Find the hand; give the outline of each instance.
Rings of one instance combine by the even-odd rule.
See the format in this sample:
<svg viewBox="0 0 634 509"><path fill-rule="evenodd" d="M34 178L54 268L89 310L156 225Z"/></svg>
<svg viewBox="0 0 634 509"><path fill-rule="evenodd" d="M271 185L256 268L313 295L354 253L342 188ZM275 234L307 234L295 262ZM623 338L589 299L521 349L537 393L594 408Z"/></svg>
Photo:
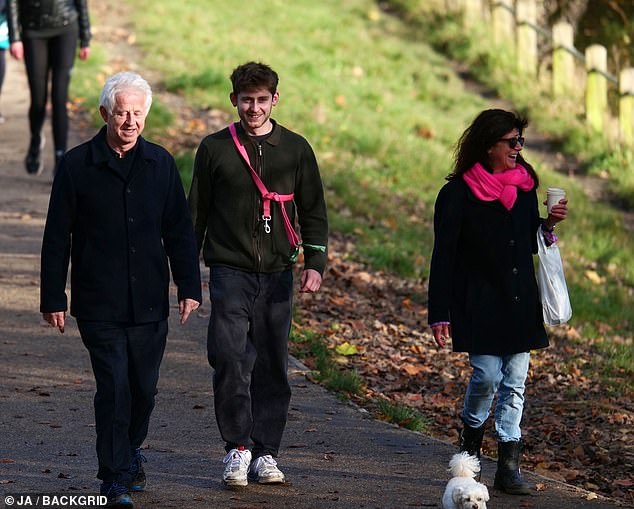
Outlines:
<svg viewBox="0 0 634 509"><path fill-rule="evenodd" d="M79 51L79 56L80 60L86 60L89 58L90 54L90 47L81 47Z"/></svg>
<svg viewBox="0 0 634 509"><path fill-rule="evenodd" d="M313 293L319 290L321 286L322 278L321 274L317 271L313 269L305 269L301 275L300 288L300 292L309 293Z"/></svg>
<svg viewBox="0 0 634 509"><path fill-rule="evenodd" d="M187 320L192 311L196 310L200 305L198 301L188 298L179 301L179 313L181 317L180 322L183 325Z"/></svg>
<svg viewBox="0 0 634 509"><path fill-rule="evenodd" d="M437 344L440 348L444 348L446 345L446 340L451 337L451 325L446 323L442 324L439 324L432 326L432 332L435 340Z"/></svg>
<svg viewBox="0 0 634 509"><path fill-rule="evenodd" d="M57 327L63 335L64 331L66 311L59 311L61 312L43 313L43 319L47 322L53 327Z"/></svg>
<svg viewBox="0 0 634 509"><path fill-rule="evenodd" d="M22 41L17 41L10 44L10 52L11 56L17 60L22 60L24 55L24 50Z"/></svg>
<svg viewBox="0 0 634 509"><path fill-rule="evenodd" d="M551 230L557 223L566 219L568 210L567 206L568 200L564 198L560 200L558 204L552 206L551 211L547 218L544 222L547 229ZM544 205L548 204L545 200Z"/></svg>

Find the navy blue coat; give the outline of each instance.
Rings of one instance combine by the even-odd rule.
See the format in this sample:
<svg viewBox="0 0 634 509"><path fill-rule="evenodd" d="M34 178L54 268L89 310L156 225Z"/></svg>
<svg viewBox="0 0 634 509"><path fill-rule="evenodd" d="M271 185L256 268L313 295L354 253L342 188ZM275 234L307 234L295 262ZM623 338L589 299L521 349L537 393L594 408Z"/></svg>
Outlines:
<svg viewBox="0 0 634 509"><path fill-rule="evenodd" d="M191 218L179 174L172 156L164 149L139 137L133 166L127 179L108 164L111 156L107 146L105 126L93 139L69 151L60 165L52 188L42 246L40 312L55 312L67 310L66 284L69 259L71 264L71 300L70 313L79 320L150 322L164 319L168 316L170 271L177 289L178 300L189 298L202 302L198 253Z"/></svg>
<svg viewBox="0 0 634 509"><path fill-rule="evenodd" d="M548 346L534 268L533 254L537 252L536 236L540 221L535 189L523 193L520 189L514 207L509 212L499 201L485 202L475 197L461 177L448 182L440 191L436 201L434 219L435 238L430 270L429 287L429 324L444 321L451 321L453 350L480 354L503 355L523 352Z"/></svg>

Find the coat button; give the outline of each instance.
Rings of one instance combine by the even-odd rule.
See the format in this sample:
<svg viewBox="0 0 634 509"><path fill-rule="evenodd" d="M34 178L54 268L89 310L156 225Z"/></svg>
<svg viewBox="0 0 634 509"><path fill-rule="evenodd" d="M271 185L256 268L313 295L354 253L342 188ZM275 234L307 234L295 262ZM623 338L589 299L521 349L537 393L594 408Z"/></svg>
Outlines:
<svg viewBox="0 0 634 509"><path fill-rule="evenodd" d="M131 247L131 253L134 253L132 254L136 253L136 249L135 247Z"/></svg>
<svg viewBox="0 0 634 509"><path fill-rule="evenodd" d="M130 223L133 223L134 222L134 218L133 217L129 217L128 219Z"/></svg>
<svg viewBox="0 0 634 509"><path fill-rule="evenodd" d="M512 299L516 302L519 302L520 301L520 297L518 296L514 296L514 299Z"/></svg>
<svg viewBox="0 0 634 509"><path fill-rule="evenodd" d="M509 242L509 246L511 246L511 247L515 246L515 241L516 240L512 239Z"/></svg>
<svg viewBox="0 0 634 509"><path fill-rule="evenodd" d="M516 275L520 272L519 271L517 268L513 268L512 271L513 274Z"/></svg>

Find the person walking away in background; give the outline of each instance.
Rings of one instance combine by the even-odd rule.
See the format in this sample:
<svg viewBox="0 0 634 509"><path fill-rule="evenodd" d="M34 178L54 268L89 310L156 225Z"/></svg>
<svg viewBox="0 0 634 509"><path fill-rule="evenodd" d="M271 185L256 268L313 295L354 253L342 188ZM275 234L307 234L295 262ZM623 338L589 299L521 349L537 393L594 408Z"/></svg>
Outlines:
<svg viewBox="0 0 634 509"><path fill-rule="evenodd" d="M463 423L460 440L460 450L479 457L486 423L496 392L495 429L498 445L498 462L494 486L510 494L528 494L530 486L522 479L519 467L521 451L521 422L530 350L548 347L532 257L537 251L537 232L550 244L556 240L552 228L567 216L567 200L560 200L546 219L540 219L536 192L539 182L535 169L522 157L523 133L528 122L515 113L491 108L480 113L462 135L455 151L455 168L438 194L434 216L434 241L429 280L429 320L436 343L442 348L451 336L454 352L468 352L472 372L465 396L461 419Z"/></svg>
<svg viewBox="0 0 634 509"><path fill-rule="evenodd" d="M9 46L9 39L7 17L7 9L6 0L0 0L0 99L2 94L2 89L6 72L6 51ZM0 124L4 123L5 119L0 108Z"/></svg>
<svg viewBox="0 0 634 509"><path fill-rule="evenodd" d="M42 131L46 114L46 107L49 88L49 78L51 83L52 125L55 160L54 172L67 149L69 119L67 109L68 95L72 69L74 65L78 38L80 47L79 56L82 60L88 59L90 52L89 46L91 34L87 0L8 0L8 23L11 55L18 60L24 60L30 92L31 101L28 114L30 129L30 141L25 160L26 172L33 175L40 175L44 168L41 152L45 144L45 137Z"/></svg>
<svg viewBox="0 0 634 509"><path fill-rule="evenodd" d="M233 88L230 97L240 121L203 139L197 150L189 199L198 246L210 271L211 313L208 330L208 359L214 370L213 380L216 420L225 445L223 482L230 486L246 486L249 480L264 484L283 483L285 478L276 461L286 423L291 392L287 377L288 339L291 325L293 284L292 266L297 255L297 239L293 226L297 217L303 238L304 264L300 285L300 292L315 292L320 288L327 259L328 223L322 183L315 155L307 141L271 119L272 110L279 100L277 73L262 63L250 62L237 67L230 76Z"/></svg>
<svg viewBox="0 0 634 509"><path fill-rule="evenodd" d="M97 389L94 401L97 439L98 478L102 480L100 492L108 497L109 506L133 507L130 491L142 491L146 483L141 446L147 435L150 416L154 406L160 365L165 348L168 329L170 270L176 287L182 325L202 301L198 251L184 191L174 159L165 149L141 137L152 100L151 88L139 74L124 72L113 75L105 82L100 98L99 111L106 125L90 140L69 151L62 160L53 182L43 239L41 263L41 312L48 323L64 332L67 304L65 289L69 260L71 264L71 314L76 318L82 341L89 352Z"/></svg>

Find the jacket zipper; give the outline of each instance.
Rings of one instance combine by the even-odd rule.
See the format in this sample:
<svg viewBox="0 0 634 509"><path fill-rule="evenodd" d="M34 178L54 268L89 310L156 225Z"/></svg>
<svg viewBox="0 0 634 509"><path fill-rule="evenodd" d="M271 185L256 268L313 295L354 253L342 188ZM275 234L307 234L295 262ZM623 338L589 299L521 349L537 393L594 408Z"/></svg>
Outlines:
<svg viewBox="0 0 634 509"><path fill-rule="evenodd" d="M258 192L257 194L256 201L256 215L257 219L256 224L256 228L254 232L256 243L255 247L257 264L256 270L260 273L262 265L262 230L261 226L262 220L261 218L262 214L262 199ZM261 141L256 144L256 155L255 168L260 178L262 178L263 170L263 154Z"/></svg>

